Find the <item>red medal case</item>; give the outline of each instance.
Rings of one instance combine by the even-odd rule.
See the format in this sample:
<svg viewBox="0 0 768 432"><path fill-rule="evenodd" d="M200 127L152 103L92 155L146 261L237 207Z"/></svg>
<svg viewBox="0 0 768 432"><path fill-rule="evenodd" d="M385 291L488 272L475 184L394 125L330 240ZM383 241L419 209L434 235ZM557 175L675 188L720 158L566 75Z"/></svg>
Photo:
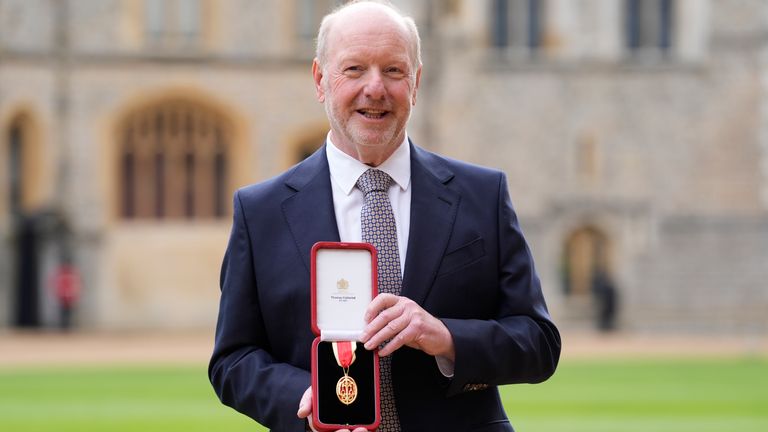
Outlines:
<svg viewBox="0 0 768 432"><path fill-rule="evenodd" d="M376 429L380 422L379 379L379 367L377 351L367 351L359 341L355 352L355 360L349 368L348 374L357 384L357 398L349 405L342 403L337 395L337 384L344 374L334 355L332 345L333 341L357 341L365 326L364 317L365 310L377 292L377 265L375 248L367 243L319 242L314 245L311 252L311 279L312 331L317 337L313 340L311 366L313 402L312 417L314 427L320 431L333 431L343 428L352 429L362 427L372 431Z"/></svg>

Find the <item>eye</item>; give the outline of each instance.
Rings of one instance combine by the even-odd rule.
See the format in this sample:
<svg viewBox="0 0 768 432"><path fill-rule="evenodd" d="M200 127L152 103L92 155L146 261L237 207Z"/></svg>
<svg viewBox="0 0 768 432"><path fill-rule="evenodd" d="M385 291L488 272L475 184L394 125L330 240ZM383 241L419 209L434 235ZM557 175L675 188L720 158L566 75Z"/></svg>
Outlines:
<svg viewBox="0 0 768 432"><path fill-rule="evenodd" d="M363 71L363 67L359 65L351 65L353 66L349 66L344 69L344 72L348 74L359 74Z"/></svg>
<svg viewBox="0 0 768 432"><path fill-rule="evenodd" d="M389 75L392 76L398 77L403 76L405 75L405 71L401 68L399 67L393 66L385 69L384 72Z"/></svg>

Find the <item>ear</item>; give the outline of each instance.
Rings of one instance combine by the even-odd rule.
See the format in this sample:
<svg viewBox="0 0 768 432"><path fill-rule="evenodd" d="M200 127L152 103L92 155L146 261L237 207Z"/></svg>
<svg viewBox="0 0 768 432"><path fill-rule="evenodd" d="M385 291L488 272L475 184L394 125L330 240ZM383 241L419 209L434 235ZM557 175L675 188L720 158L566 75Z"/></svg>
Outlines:
<svg viewBox="0 0 768 432"><path fill-rule="evenodd" d="M320 66L317 58L314 58L312 66L312 72L315 85L316 89L317 98L320 103L323 103L325 99L324 91L321 83L323 76L322 68Z"/></svg>
<svg viewBox="0 0 768 432"><path fill-rule="evenodd" d="M419 87L420 83L421 74L422 70L422 66L419 66L416 73L416 77L415 84L412 95L412 105L416 104L417 95L417 91Z"/></svg>

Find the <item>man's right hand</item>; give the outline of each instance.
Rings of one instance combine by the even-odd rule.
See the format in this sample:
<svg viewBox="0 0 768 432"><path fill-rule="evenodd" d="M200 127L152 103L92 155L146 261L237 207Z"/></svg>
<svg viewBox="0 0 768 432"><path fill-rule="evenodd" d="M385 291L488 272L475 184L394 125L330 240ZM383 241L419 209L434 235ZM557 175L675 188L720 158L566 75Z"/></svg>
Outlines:
<svg viewBox="0 0 768 432"><path fill-rule="evenodd" d="M300 418L306 418L309 426L312 431L316 431L313 425L311 413L312 413L312 391L310 386L305 392L301 398L297 415ZM335 432L368 432L365 428L357 428L353 431L348 430L350 429L340 429Z"/></svg>

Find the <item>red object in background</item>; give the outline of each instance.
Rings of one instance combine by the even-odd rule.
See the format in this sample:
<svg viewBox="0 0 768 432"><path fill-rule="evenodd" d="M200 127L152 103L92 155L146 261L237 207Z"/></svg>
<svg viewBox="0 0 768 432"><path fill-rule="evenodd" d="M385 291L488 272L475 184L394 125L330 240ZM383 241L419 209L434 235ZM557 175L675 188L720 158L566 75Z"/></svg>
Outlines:
<svg viewBox="0 0 768 432"><path fill-rule="evenodd" d="M80 293L81 281L79 273L75 267L71 265L61 265L57 270L53 278L54 286L56 291L56 295L59 301L63 306L68 307L72 306L78 299Z"/></svg>

